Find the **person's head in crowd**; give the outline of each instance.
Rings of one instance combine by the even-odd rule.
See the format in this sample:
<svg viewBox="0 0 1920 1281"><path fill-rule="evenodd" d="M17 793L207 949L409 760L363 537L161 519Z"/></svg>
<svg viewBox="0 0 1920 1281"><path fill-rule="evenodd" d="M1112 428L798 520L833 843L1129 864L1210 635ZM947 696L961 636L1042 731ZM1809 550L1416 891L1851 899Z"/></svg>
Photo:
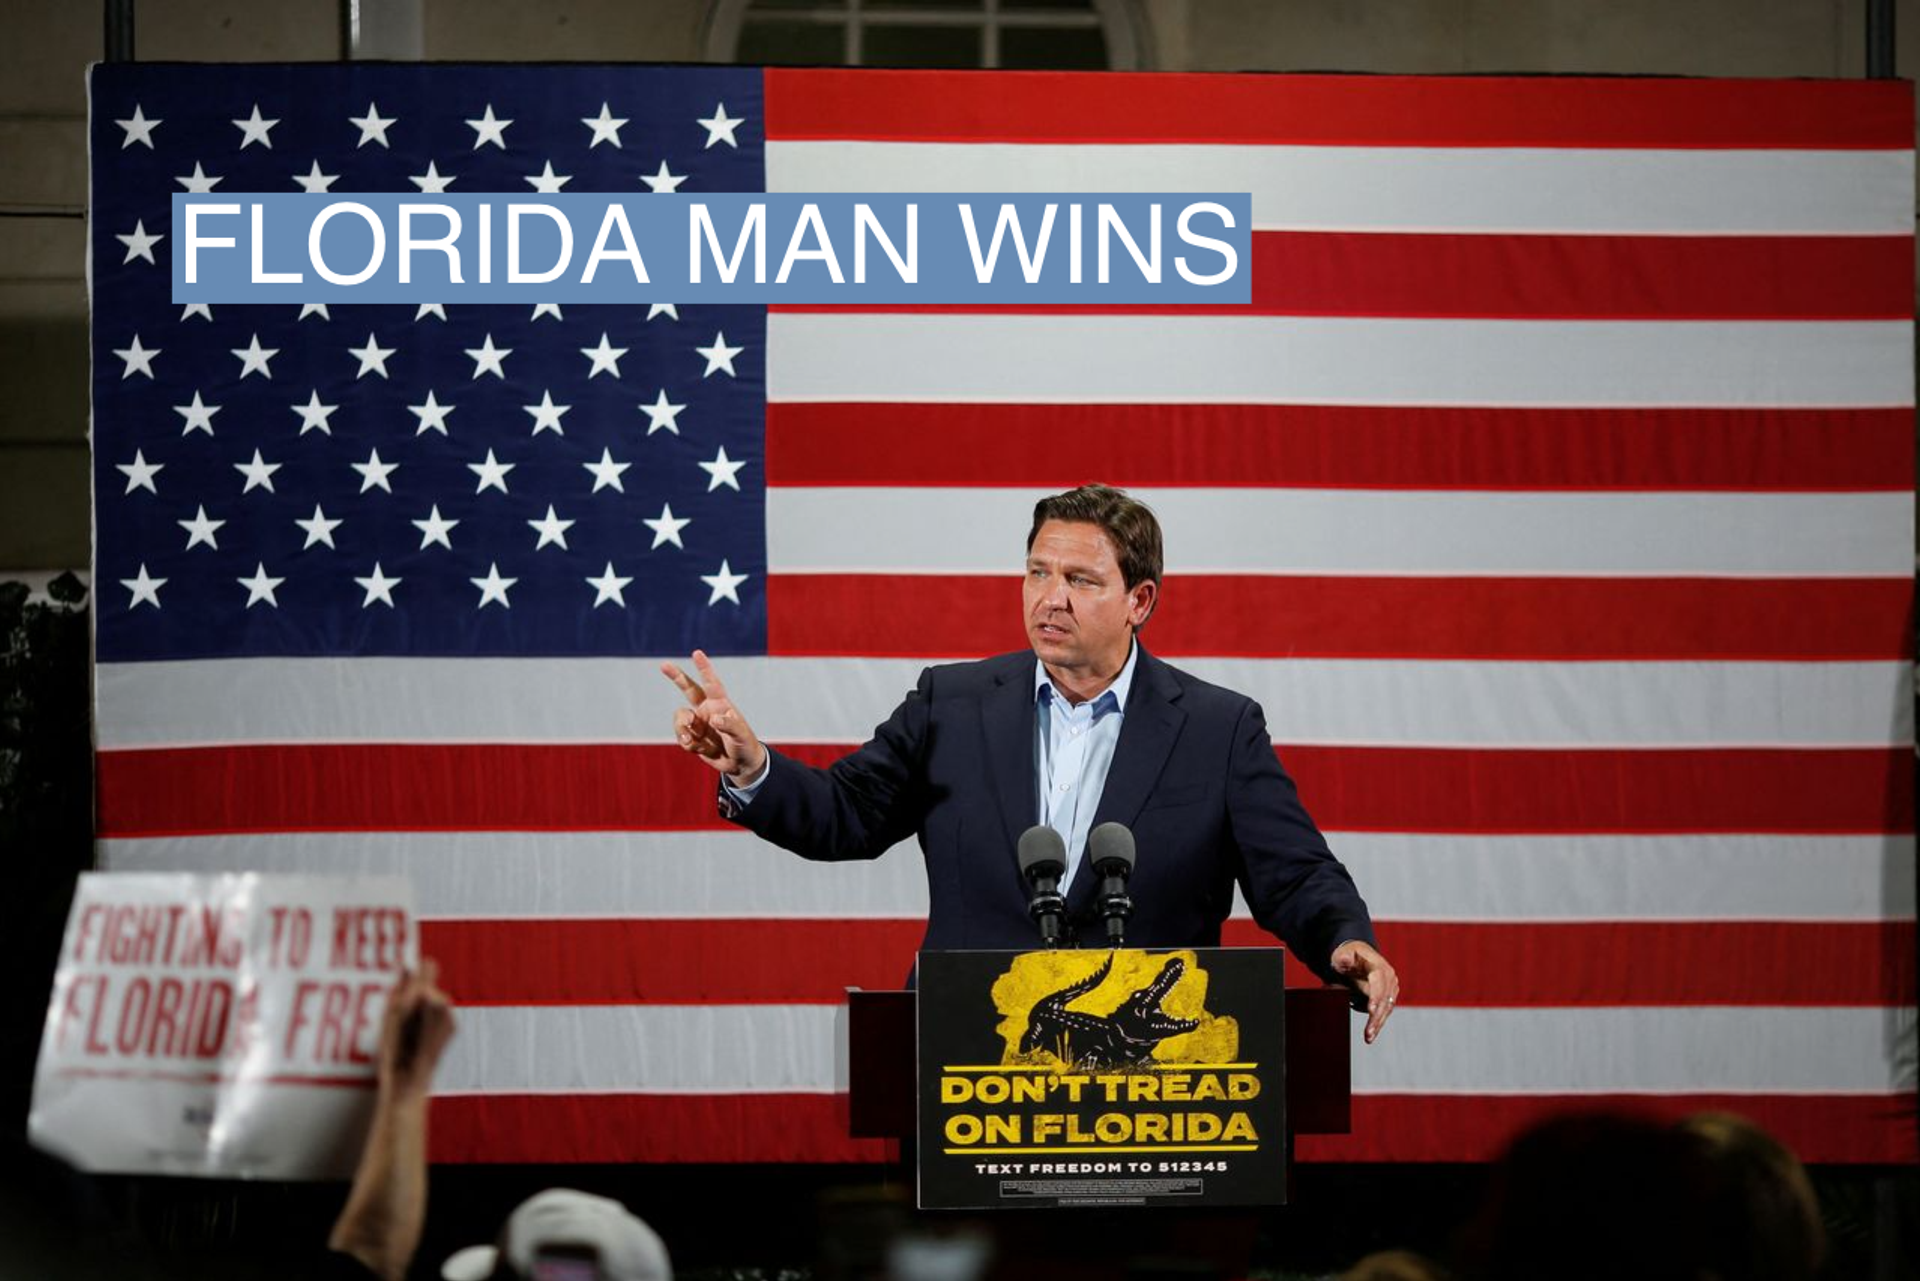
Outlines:
<svg viewBox="0 0 1920 1281"><path fill-rule="evenodd" d="M1448 1281L1449 1274L1437 1264L1417 1253L1401 1250L1376 1252L1363 1258L1341 1276L1340 1281Z"/></svg>
<svg viewBox="0 0 1920 1281"><path fill-rule="evenodd" d="M569 1189L544 1190L519 1205L507 1219L496 1245L470 1246L447 1259L440 1272L445 1281L488 1281L495 1278L522 1281L672 1281L673 1270L664 1243L648 1225L616 1201Z"/></svg>
<svg viewBox="0 0 1920 1281"><path fill-rule="evenodd" d="M1741 1116L1723 1113L1699 1113L1682 1120L1679 1131L1697 1140L1714 1168L1719 1196L1716 1271L1723 1281L1808 1281L1817 1274L1827 1247L1820 1208L1807 1173L1794 1153L1764 1130Z"/></svg>
<svg viewBox="0 0 1920 1281"><path fill-rule="evenodd" d="M1586 1112L1553 1117L1521 1133L1495 1168L1487 1201L1462 1235L1460 1257L1467 1275L1487 1281L1623 1281L1713 1281L1713 1166L1699 1142L1668 1124L1626 1113Z"/></svg>

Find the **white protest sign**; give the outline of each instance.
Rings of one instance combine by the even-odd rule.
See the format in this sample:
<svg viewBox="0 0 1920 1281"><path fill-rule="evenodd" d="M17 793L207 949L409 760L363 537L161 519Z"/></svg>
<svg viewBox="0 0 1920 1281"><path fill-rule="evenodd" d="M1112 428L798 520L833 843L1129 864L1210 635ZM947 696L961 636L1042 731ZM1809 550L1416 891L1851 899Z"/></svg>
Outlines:
<svg viewBox="0 0 1920 1281"><path fill-rule="evenodd" d="M388 995L400 970L418 963L410 884L404 878L92 873L81 877L71 909L40 1049L28 1130L33 1143L89 1171L284 1179L350 1177L373 1109L379 1033Z"/></svg>

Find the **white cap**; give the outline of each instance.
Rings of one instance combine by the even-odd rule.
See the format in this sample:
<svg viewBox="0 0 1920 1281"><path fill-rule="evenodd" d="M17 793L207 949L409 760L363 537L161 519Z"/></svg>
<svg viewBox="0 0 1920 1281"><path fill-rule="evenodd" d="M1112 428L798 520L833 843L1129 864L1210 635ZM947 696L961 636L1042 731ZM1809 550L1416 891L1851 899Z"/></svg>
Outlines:
<svg viewBox="0 0 1920 1281"><path fill-rule="evenodd" d="M503 1247L488 1245L466 1247L453 1255L442 1265L441 1274L447 1281L483 1281L494 1274L502 1247L513 1275L531 1277L536 1256L546 1248L559 1246L588 1247L597 1253L599 1274L606 1281L672 1281L672 1267L665 1247L655 1231L617 1201L568 1189L547 1189L524 1201L509 1217L502 1235Z"/></svg>

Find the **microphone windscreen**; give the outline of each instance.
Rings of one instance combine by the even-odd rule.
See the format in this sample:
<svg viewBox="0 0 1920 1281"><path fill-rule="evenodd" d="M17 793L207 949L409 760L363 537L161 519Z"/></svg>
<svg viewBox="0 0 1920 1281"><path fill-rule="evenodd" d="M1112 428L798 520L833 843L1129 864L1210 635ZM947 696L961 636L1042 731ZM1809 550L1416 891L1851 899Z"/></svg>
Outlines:
<svg viewBox="0 0 1920 1281"><path fill-rule="evenodd" d="M1057 831L1045 825L1036 825L1024 832L1019 839L1017 846L1018 865L1023 876L1031 877L1036 874L1058 876L1065 872L1066 843Z"/></svg>
<svg viewBox="0 0 1920 1281"><path fill-rule="evenodd" d="M1089 857L1095 869L1105 874L1109 864L1119 863L1129 874L1136 861L1136 847L1133 834L1127 827L1117 822L1108 822L1095 827L1089 836L1088 845Z"/></svg>

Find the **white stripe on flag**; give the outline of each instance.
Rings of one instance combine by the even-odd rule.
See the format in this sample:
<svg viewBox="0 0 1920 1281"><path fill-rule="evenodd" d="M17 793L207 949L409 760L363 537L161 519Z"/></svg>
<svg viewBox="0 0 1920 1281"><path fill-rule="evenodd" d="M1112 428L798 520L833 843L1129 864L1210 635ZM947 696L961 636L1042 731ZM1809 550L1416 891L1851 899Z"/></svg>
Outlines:
<svg viewBox="0 0 1920 1281"><path fill-rule="evenodd" d="M917 846L905 842L874 862L825 863L803 860L742 831L715 832L307 833L119 839L100 842L102 866L117 871L188 870L409 876L414 884L416 911L425 918L656 918L919 919L928 911L925 874ZM1914 836L1618 835L1595 836L1413 834L1333 831L1328 838L1381 919L1461 922L1650 921L1871 921L1915 917ZM1249 915L1236 896L1235 916Z"/></svg>
<svg viewBox="0 0 1920 1281"><path fill-rule="evenodd" d="M1346 231L1565 232L1652 234L1911 234L1914 155L1900 151L1674 150L1112 144L1057 144L794 141L773 140L766 147L766 178L771 192L1251 192L1255 228Z"/></svg>
<svg viewBox="0 0 1920 1281"><path fill-rule="evenodd" d="M1172 320L1162 315L774 312L768 316L766 391L771 402L1165 403L1605 407L1902 407L1914 404L1909 322L1553 321L1199 315Z"/></svg>
<svg viewBox="0 0 1920 1281"><path fill-rule="evenodd" d="M1387 1035L1375 1046L1353 1045L1353 1080L1355 1093L1521 1093L1882 1092L1913 1087L1913 1067L1899 1062L1892 1047L1912 1044L1914 1011L1877 1008L1718 1007L1426 1008L1413 1005L1398 1011ZM723 1006L467 1007L436 1084L439 1092L520 1091L776 1092L844 1090L844 1013L838 1006Z"/></svg>
<svg viewBox="0 0 1920 1281"><path fill-rule="evenodd" d="M1912 742L1912 672L1907 664L1878 662L1724 663L1192 659L1176 666L1261 702L1274 738L1291 743L1557 747L1751 745L1879 746ZM670 716L679 699L648 659L263 659L100 665L97 680L101 749L211 742L669 743ZM915 659L732 658L718 663L729 692L761 737L772 742L862 743L915 683L925 663Z"/></svg>
<svg viewBox="0 0 1920 1281"><path fill-rule="evenodd" d="M1912 573L1913 493L1672 493L1143 488L1130 491L1153 507L1166 530L1168 573L1284 573L1376 575L1833 576L1904 577ZM1034 503L1045 488L775 488L768 490L769 569L775 572L1017 573ZM847 531L854 511L858 528L885 534L855 539Z"/></svg>
<svg viewBox="0 0 1920 1281"><path fill-rule="evenodd" d="M566 1093L623 1090L712 1093L845 1091L844 1008L820 1005L696 1006L623 1006L463 1007L459 1012L459 1029L436 1076L435 1093L533 1091Z"/></svg>

